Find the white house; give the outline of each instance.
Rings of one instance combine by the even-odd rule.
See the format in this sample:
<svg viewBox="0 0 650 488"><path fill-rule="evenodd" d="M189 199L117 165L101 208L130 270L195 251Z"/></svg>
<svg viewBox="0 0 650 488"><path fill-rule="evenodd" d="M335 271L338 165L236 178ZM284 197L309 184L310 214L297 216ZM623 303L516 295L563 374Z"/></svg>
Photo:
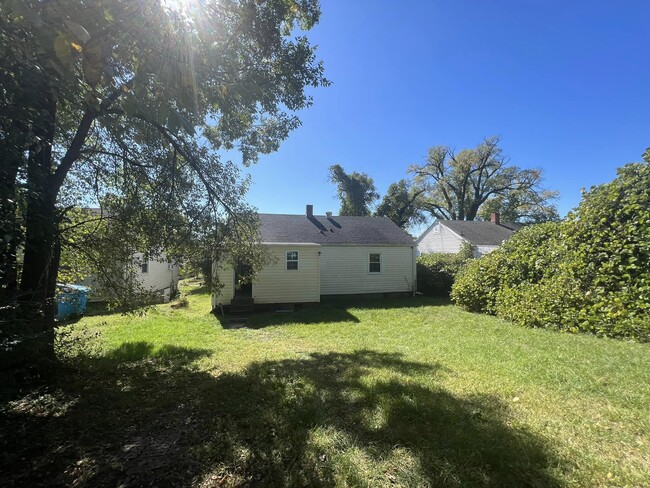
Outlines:
<svg viewBox="0 0 650 488"><path fill-rule="evenodd" d="M145 259L142 253L137 253L133 256L136 267L136 277L143 289L148 291L159 292L163 297L167 301L171 295L175 294L178 288L179 274L179 266L177 262L173 261L168 261L164 253L156 258Z"/></svg>
<svg viewBox="0 0 650 488"><path fill-rule="evenodd" d="M135 253L131 264L134 268L134 273L133 277L144 291L151 292L158 294L163 301L168 301L176 292L178 288L179 274L179 265L175 262L168 262L164 254L154 258L145 259L142 253ZM90 287L89 298L90 301L101 301L106 299L105 288L96 274L92 274L77 284L79 284Z"/></svg>
<svg viewBox="0 0 650 488"><path fill-rule="evenodd" d="M134 277L142 288L143 290L156 293L160 295L164 301L168 301L171 296L175 294L178 288L179 274L179 264L174 261L169 261L163 252L155 258L144 259L144 253L134 253L131 263L124 263L124 266L134 266ZM98 301L106 298L102 285L95 273L78 283L90 287L89 299L92 301ZM85 208L85 210L95 217L106 218L105 212L99 208ZM118 266L115 270L119 270Z"/></svg>
<svg viewBox="0 0 650 488"><path fill-rule="evenodd" d="M272 253L273 261L258 273L254 282L248 286L238 286L237 267L229 262L214 262L213 269L224 286L218 295L213 295L212 306L229 305L237 298L249 299L256 304L282 304L320 302L324 296L375 294L414 293L416 280L416 245L410 236L386 217L333 216L328 212L326 216L313 215L313 205L307 205L306 215L291 215L259 214L261 242Z"/></svg>
<svg viewBox="0 0 650 488"><path fill-rule="evenodd" d="M418 254L433 253L458 253L464 243L469 243L475 248L475 256L479 257L496 249L515 232L521 228L521 224L506 222L501 222L498 214L492 214L490 221L438 220L423 232L417 241Z"/></svg>

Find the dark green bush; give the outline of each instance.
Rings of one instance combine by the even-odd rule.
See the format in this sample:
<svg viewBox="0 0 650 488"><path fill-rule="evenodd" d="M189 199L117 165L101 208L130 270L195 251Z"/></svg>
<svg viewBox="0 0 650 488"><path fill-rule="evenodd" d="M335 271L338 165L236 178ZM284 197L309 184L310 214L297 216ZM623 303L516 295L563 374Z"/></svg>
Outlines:
<svg viewBox="0 0 650 488"><path fill-rule="evenodd" d="M496 295L500 285L500 271L503 267L502 262L503 254L497 250L480 258L467 263L457 275L450 295L453 301L468 310L474 312L494 314L495 310Z"/></svg>
<svg viewBox="0 0 650 488"><path fill-rule="evenodd" d="M511 288L523 283L535 283L555 270L563 252L562 248L559 244L560 223L545 223L524 228L515 234L498 249L467 265L458 275L452 290L452 300L470 311L495 314L497 295L501 288Z"/></svg>
<svg viewBox="0 0 650 488"><path fill-rule="evenodd" d="M417 262L418 291L426 295L433 296L449 296L455 277L459 271L473 256L473 248L469 245L464 245L459 253L451 254L436 253L424 254L418 257Z"/></svg>
<svg viewBox="0 0 650 488"><path fill-rule="evenodd" d="M496 251L466 266L457 276L451 295L453 301L471 311L494 314L524 326L550 328L594 333L602 336L631 338L642 341L650 341L650 164L629 164L619 170L617 179L586 192L579 206L563 223L535 225L520 231Z"/></svg>

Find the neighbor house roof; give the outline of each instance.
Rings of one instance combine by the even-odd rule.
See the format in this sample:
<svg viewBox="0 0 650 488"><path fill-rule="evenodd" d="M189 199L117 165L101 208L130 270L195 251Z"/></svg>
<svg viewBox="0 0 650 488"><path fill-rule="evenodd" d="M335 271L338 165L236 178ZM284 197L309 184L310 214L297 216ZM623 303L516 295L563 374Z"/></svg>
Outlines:
<svg viewBox="0 0 650 488"><path fill-rule="evenodd" d="M512 234L521 228L522 224L507 222L501 222L497 224L490 221L472 221L450 220L439 220L440 224L446 227L469 242L474 245L482 245L497 246L512 236Z"/></svg>
<svg viewBox="0 0 650 488"><path fill-rule="evenodd" d="M315 215L309 217L305 215L270 214L259 214L261 225L261 241L267 243L304 243L354 245L388 245L415 246L413 238L389 219L385 217L335 216L330 217Z"/></svg>

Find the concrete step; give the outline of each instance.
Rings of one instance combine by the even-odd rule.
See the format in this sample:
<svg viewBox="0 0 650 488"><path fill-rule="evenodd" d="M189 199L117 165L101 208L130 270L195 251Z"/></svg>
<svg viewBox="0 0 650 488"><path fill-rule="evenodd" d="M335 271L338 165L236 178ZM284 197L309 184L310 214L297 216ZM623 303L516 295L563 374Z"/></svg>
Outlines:
<svg viewBox="0 0 650 488"><path fill-rule="evenodd" d="M230 309L230 313L250 313L254 311L254 299L247 297L236 297L231 300Z"/></svg>

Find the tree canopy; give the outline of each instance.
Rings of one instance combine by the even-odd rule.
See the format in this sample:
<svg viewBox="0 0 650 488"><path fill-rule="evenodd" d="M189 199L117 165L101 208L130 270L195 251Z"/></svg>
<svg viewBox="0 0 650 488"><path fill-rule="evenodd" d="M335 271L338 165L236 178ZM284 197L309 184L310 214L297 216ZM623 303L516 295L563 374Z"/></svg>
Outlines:
<svg viewBox="0 0 650 488"><path fill-rule="evenodd" d="M154 0L100 0L92 2L65 0L55 2L5 0L0 5L0 152L2 156L2 235L1 290L3 301L19 300L21 317L32 311L51 336L52 300L61 257L88 255L95 266L114 266L118 255L126 262L134 249L154 254L164 250L178 257L200 251L199 246L235 253L255 235L253 210L242 201L248 186L236 164L223 159L220 151L238 149L245 164L255 163L260 153L273 152L300 122L294 112L312 104L304 89L329 84L304 32L320 20L318 0L211 0L177 3ZM90 244L88 226L108 218L109 225L99 226L112 253L96 252ZM70 210L100 204L104 210L99 216L80 217ZM21 249L25 252L21 263L17 257Z"/></svg>
<svg viewBox="0 0 650 488"><path fill-rule="evenodd" d="M331 166L329 180L337 186L338 196L341 203L339 214L343 216L367 216L371 215L370 205L379 198L377 191L372 178L366 174L357 172L346 173L342 166L337 164Z"/></svg>
<svg viewBox="0 0 650 488"><path fill-rule="evenodd" d="M558 196L555 192L549 192L541 188L542 174L541 169L524 169L511 164L499 146L500 139L496 136L486 139L475 148L463 150L457 153L448 146L435 146L430 149L424 164L411 166L410 171L414 176L416 188L422 190L421 207L436 218L455 220L475 220L484 205L504 212L514 221L527 220L529 217L537 221L542 214L555 218L557 212L553 204L548 201Z"/></svg>
<svg viewBox="0 0 650 488"><path fill-rule="evenodd" d="M388 217L401 228L405 229L410 226L419 224L424 222L425 218L420 208L420 200L423 190L414 188L408 180L402 179L396 183L392 183L389 187L381 202L378 206L375 215Z"/></svg>
<svg viewBox="0 0 650 488"><path fill-rule="evenodd" d="M503 221L517 222L531 224L536 223L540 223L559 220L559 214L555 202L560 192L540 189L529 189L527 190L515 190L503 195L498 195L487 200L480 208L478 216L483 220L489 220L492 213L499 213Z"/></svg>

